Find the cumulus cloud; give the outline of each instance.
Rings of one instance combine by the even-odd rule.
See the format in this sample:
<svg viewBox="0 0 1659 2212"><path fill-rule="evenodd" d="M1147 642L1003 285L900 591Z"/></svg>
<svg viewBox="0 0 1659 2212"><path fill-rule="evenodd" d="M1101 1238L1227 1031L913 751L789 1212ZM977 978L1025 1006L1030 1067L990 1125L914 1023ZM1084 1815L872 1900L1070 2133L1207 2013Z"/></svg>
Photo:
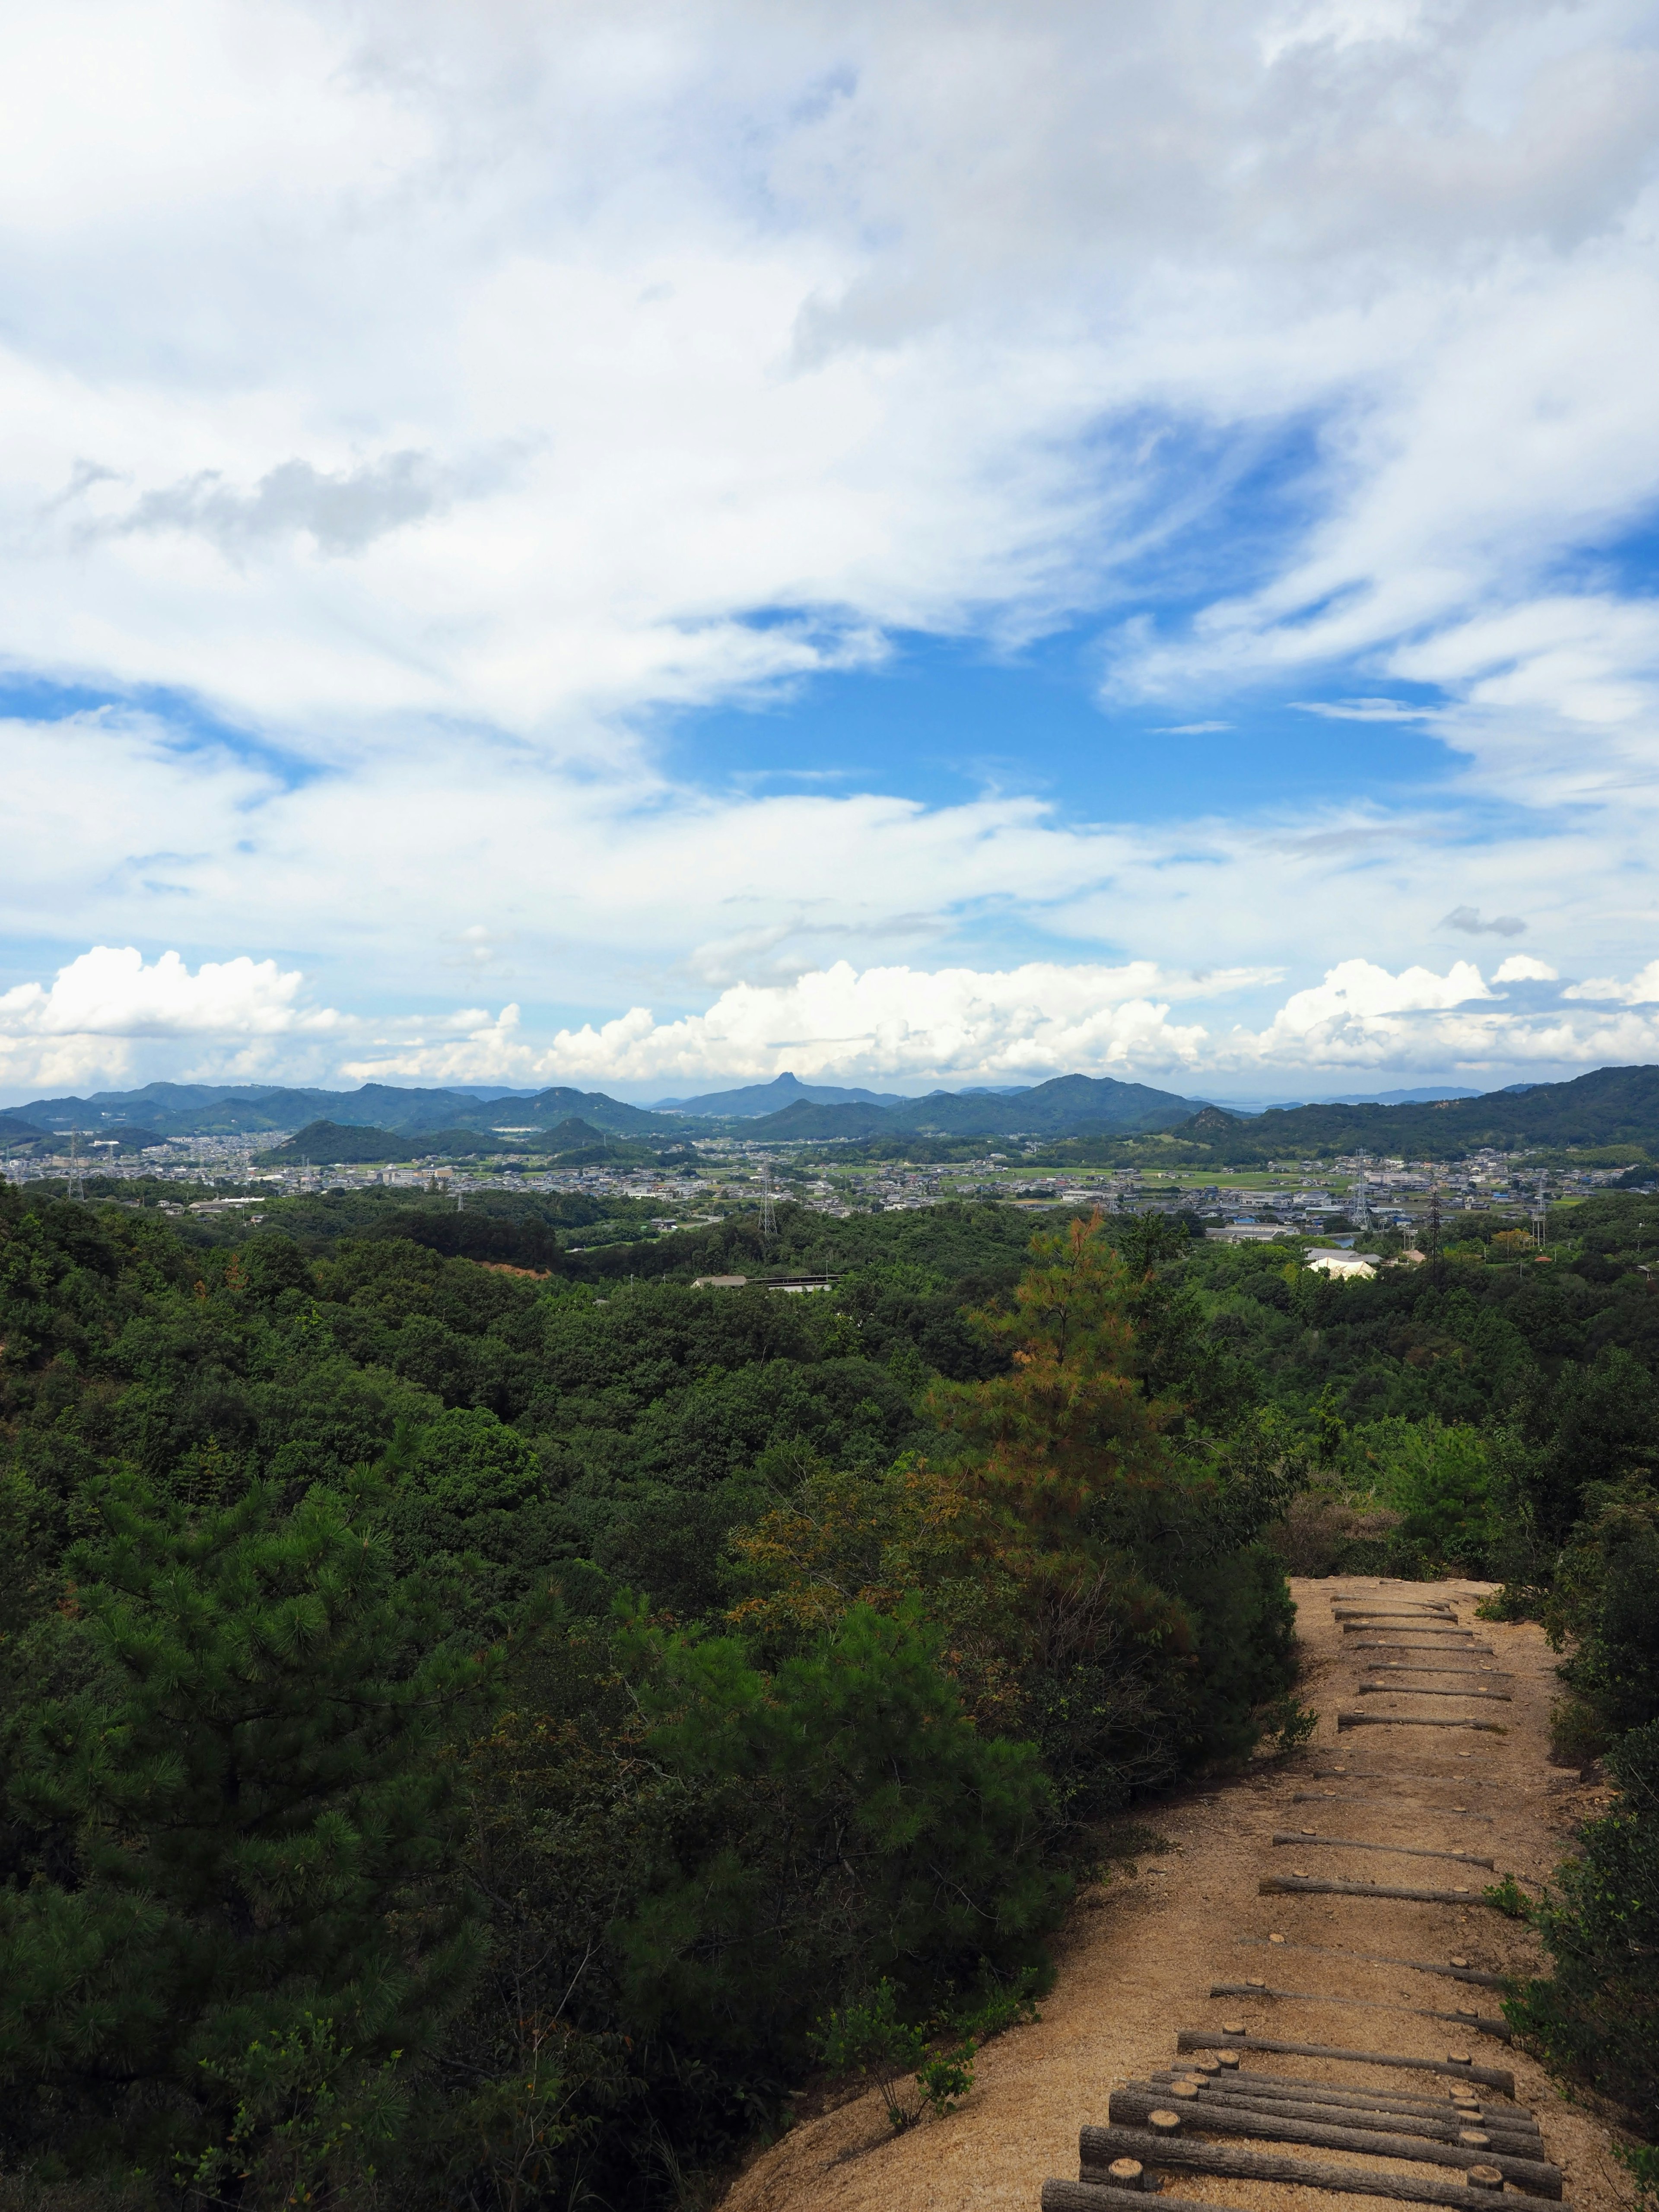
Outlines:
<svg viewBox="0 0 1659 2212"><path fill-rule="evenodd" d="M50 988L27 982L0 996L0 1031L13 1036L80 1034L123 1037L224 1034L266 1035L336 1028L340 1018L331 1010L303 1010L297 1002L304 979L301 971L281 972L272 959L257 962L245 955L222 963L204 962L193 974L176 951L169 951L147 964L137 948L98 945L62 967Z"/></svg>
<svg viewBox="0 0 1659 2212"><path fill-rule="evenodd" d="M1459 1006L1492 995L1474 963L1458 961L1444 976L1419 966L1395 974L1373 963L1359 958L1345 961L1328 971L1320 984L1292 994L1258 1044L1268 1058L1291 1048L1308 1057L1340 1058L1357 1045L1368 1053L1381 1042L1405 1035L1401 1016Z"/></svg>
<svg viewBox="0 0 1659 2212"><path fill-rule="evenodd" d="M973 1081L1036 1081L1071 1071L1159 1082L1186 1089L1214 1079L1270 1074L1277 1080L1389 1066L1431 1074L1454 1069L1499 1085L1509 1073L1648 1055L1659 1049L1659 1019L1581 1015L1559 1005L1513 1010L1471 963L1395 971L1359 957L1335 964L1317 984L1291 993L1259 1029L1227 1016L1228 1001L1271 989L1273 971L1235 969L1207 975L1162 972L1146 963L1112 967L1036 963L1005 971L830 966L770 987L732 986L701 1012L660 1018L646 1006L540 1037L528 1032L518 1004L453 1024L444 1035L433 1024L343 1063L353 1080L575 1082L600 1086L732 1078L765 1079L789 1069L805 1078L953 1085ZM1512 956L1494 981L1553 981L1544 963Z"/></svg>
<svg viewBox="0 0 1659 2212"><path fill-rule="evenodd" d="M172 950L147 963L138 948L97 945L63 966L50 986L30 981L0 994L0 1082L12 1085L125 1076L132 1063L132 1043L141 1040L210 1041L231 1047L233 1054L253 1042L340 1034L351 1026L331 1009L305 1006L300 999L305 979L300 970L282 971L275 962L241 956L221 963L204 962L194 971Z"/></svg>
<svg viewBox="0 0 1659 2212"><path fill-rule="evenodd" d="M1610 1001L1631 1006L1659 1002L1659 960L1653 960L1626 982L1610 977L1587 980L1566 988L1561 995L1567 1000Z"/></svg>
<svg viewBox="0 0 1659 2212"><path fill-rule="evenodd" d="M1042 1079L1081 1068L1118 1073L1133 1065L1194 1067L1206 1033L1201 1025L1170 1021L1174 999L1215 998L1272 980L1263 970L1228 970L1200 977L1164 975L1148 962L1115 967L1031 963L1006 972L854 967L844 961L781 985L730 987L703 1013L662 1021L640 1006L606 1023L559 1031L543 1050L519 1041L520 1009L513 1005L459 1043L416 1046L387 1058L351 1062L352 1074L461 1079L470 1068L490 1076L629 1081L657 1077L769 1076L787 1070L817 1079L854 1070L878 1069L896 1079L963 1076Z"/></svg>
<svg viewBox="0 0 1659 2212"><path fill-rule="evenodd" d="M1510 915L1500 915L1489 920L1483 919L1479 908L1461 904L1443 917L1437 927L1443 929L1449 928L1472 935L1490 933L1510 938L1525 933L1528 925L1523 919Z"/></svg>
<svg viewBox="0 0 1659 2212"><path fill-rule="evenodd" d="M1554 1004L1509 1006L1469 961L1443 971L1350 958L1282 1000L1283 975L1273 968L1165 970L1151 963L1030 962L1008 969L831 964L770 984L738 983L719 991L701 1012L659 1014L639 1004L607 1018L559 1026L527 1017L519 1003L379 1018L314 1005L302 974L246 956L192 969L173 951L147 963L135 948L94 947L63 967L52 985L22 984L0 997L0 1083L13 1091L138 1080L157 1049L187 1041L191 1077L223 1081L577 1083L606 1088L798 1073L816 1079L882 1079L915 1088L981 1082L1035 1082L1072 1072L1146 1080L1191 1091L1215 1080L1270 1075L1276 1083L1350 1069L1452 1070L1498 1085L1510 1073L1659 1054L1659 1018L1628 1011L1659 1000L1659 962L1626 985L1574 985ZM1545 963L1511 955L1492 983L1553 981ZM1590 996L1623 1001L1617 1015L1566 1005ZM1260 1027L1231 1010L1264 1002Z"/></svg>

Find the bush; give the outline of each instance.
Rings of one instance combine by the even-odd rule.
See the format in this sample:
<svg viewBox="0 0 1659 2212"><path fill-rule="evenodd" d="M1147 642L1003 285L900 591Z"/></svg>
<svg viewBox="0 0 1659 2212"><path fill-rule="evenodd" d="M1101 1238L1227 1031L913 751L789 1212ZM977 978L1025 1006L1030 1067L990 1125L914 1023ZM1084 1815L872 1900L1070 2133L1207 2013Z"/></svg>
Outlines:
<svg viewBox="0 0 1659 2212"><path fill-rule="evenodd" d="M1553 1966L1552 1977L1530 1980L1504 2008L1511 2024L1534 2041L1547 2062L1627 2109L1644 2135L1659 2134L1659 1723L1651 1723L1626 1735L1607 1756L1620 1793L1611 1812L1580 1830L1581 1857L1561 1869L1559 1890L1529 1910Z"/></svg>
<svg viewBox="0 0 1659 2212"><path fill-rule="evenodd" d="M1659 1495L1642 1481L1593 1490L1587 1502L1589 1510L1559 1562L1554 1590L1546 1607L1546 1626L1555 1647L1573 1646L1560 1674L1578 1702L1598 1717L1607 1739L1659 1719Z"/></svg>

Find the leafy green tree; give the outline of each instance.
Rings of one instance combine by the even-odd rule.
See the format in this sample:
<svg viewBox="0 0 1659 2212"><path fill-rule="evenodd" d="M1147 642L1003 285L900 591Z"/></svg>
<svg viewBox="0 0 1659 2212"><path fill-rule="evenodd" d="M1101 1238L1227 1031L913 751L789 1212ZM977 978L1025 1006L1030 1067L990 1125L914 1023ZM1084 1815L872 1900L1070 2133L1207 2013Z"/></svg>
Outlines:
<svg viewBox="0 0 1659 2212"><path fill-rule="evenodd" d="M1644 1483L1633 1480L1593 1488L1587 1501L1589 1509L1562 1556L1545 1617L1553 1644L1571 1652L1560 1671L1570 1688L1595 1717L1595 1730L1605 1743L1620 1733L1659 1721L1659 1495Z"/></svg>
<svg viewBox="0 0 1659 2212"><path fill-rule="evenodd" d="M289 1513L265 1485L197 1516L131 1479L109 1484L96 1500L101 1529L70 1550L60 1634L84 1649L84 1687L21 1703L6 1719L8 1806L33 1843L33 1875L0 1893L0 2060L14 2151L204 2174L233 2149L238 2173L292 2178L296 2096L310 2117L298 2133L324 2168L361 2155L333 2119L376 2112L368 2137L395 2130L386 2069L424 2059L477 1967L482 1938L472 1899L453 1877L458 1842L442 1731L483 1692L486 1662L446 1650L433 1592L393 1576L372 1517L378 1497L313 1491Z"/></svg>
<svg viewBox="0 0 1659 2212"><path fill-rule="evenodd" d="M1586 1489L1627 1474L1659 1467L1659 1383L1630 1352L1613 1345L1603 1349L1589 1366L1570 1365L1562 1371L1551 1407L1553 1432L1540 1472L1539 1517L1542 1530L1558 1543L1564 1541L1582 1510Z"/></svg>
<svg viewBox="0 0 1659 2212"><path fill-rule="evenodd" d="M443 1509L464 1516L489 1509L513 1509L535 1495L542 1484L537 1455L521 1436L485 1409L452 1407L421 1429L411 1457L410 1479Z"/></svg>
<svg viewBox="0 0 1659 2212"><path fill-rule="evenodd" d="M1023 1959L1055 1917L1070 1885L1042 1860L1051 1794L1032 1746L978 1734L940 1662L942 1638L911 1603L890 1617L860 1605L771 1674L754 1666L738 1638L668 1635L640 1619L627 1628L623 1648L650 1726L642 1753L694 1793L696 1808L623 1934L635 2015L729 2052L800 2048L815 1999L887 1974L922 1985L970 1970L980 1959Z"/></svg>

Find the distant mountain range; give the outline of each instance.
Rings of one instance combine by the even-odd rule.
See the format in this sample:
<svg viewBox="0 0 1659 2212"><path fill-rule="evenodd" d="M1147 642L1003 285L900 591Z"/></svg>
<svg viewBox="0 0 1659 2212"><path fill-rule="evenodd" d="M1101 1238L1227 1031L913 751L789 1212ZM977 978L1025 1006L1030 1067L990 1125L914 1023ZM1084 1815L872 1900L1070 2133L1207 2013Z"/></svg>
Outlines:
<svg viewBox="0 0 1659 2212"><path fill-rule="evenodd" d="M815 1105L852 1105L886 1108L902 1106L908 1103L907 1096L830 1085L802 1084L792 1073L784 1073L772 1081L684 1099L665 1098L654 1102L656 1109L704 1117L744 1118L765 1116L802 1101Z"/></svg>
<svg viewBox="0 0 1659 2212"><path fill-rule="evenodd" d="M1563 1083L1511 1085L1496 1091L1400 1104L1326 1103L1267 1110L1248 1117L1226 1115L1232 1127L1222 1127L1223 1110L1212 1106L1170 1133L1209 1146L1218 1164L1367 1150L1376 1153L1441 1158L1456 1158L1486 1146L1504 1151L1638 1145L1659 1159L1659 1066L1602 1068Z"/></svg>
<svg viewBox="0 0 1659 2212"><path fill-rule="evenodd" d="M1356 1149L1443 1158L1480 1147L1643 1146L1659 1159L1659 1067L1603 1068L1563 1084L1517 1085L1482 1095L1445 1089L1255 1110L1202 1103L1147 1085L1073 1073L1018 1091L936 1091L919 1098L800 1083L792 1075L650 1109L562 1085L532 1093L404 1088L373 1083L349 1093L279 1086L151 1084L138 1091L43 1099L0 1115L0 1144L55 1144L74 1128L85 1148L112 1139L129 1151L169 1138L299 1130L290 1149L321 1164L332 1159L408 1157L411 1151L512 1149L515 1136L530 1149L574 1153L619 1139L640 1145L684 1145L690 1121L762 1142L915 1135L963 1139L1129 1137L1165 1132L1205 1148L1216 1160L1277 1158Z"/></svg>
<svg viewBox="0 0 1659 2212"><path fill-rule="evenodd" d="M350 1092L264 1085L197 1085L156 1082L140 1090L40 1100L0 1116L0 1136L11 1123L26 1122L41 1131L114 1135L126 1124L141 1124L161 1137L241 1133L295 1128L319 1121L398 1132L475 1127L486 1121L542 1129L577 1116L611 1133L684 1139L683 1122L594 1093L559 1086L532 1093L508 1091L482 1097L473 1090L421 1089L370 1084Z"/></svg>

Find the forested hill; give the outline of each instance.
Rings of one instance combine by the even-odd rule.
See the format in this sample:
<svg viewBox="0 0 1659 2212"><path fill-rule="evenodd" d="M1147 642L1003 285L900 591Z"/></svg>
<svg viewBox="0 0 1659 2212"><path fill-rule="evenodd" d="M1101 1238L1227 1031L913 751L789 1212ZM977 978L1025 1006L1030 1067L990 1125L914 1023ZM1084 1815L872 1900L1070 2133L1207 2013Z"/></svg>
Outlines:
<svg viewBox="0 0 1659 2212"><path fill-rule="evenodd" d="M1300 1740L1285 1571L1504 1573L1512 1607L1547 1607L1573 1647L1561 1753L1622 1759L1659 1717L1659 1320L1643 1201L1604 1196L1573 1211L1553 1258L1478 1242L1347 1285L1300 1267L1295 1246L1207 1243L1158 1216L1031 1231L1011 1206L955 1205L837 1221L787 1206L763 1259L757 1223L592 1255L557 1253L574 1194L478 1213L338 1194L284 1203L278 1229L64 1200L38 1186L0 1193L0 2203L69 2212L273 2212L293 2203L418 2212L659 2212L696 2200L826 2061L842 2073L900 2048L905 2096L966 2094L975 2045L1028 2009L1075 1875L1097 1869L1131 1802ZM1643 1944L1568 1929L1577 1979L1533 1984L1528 2018L1551 2051L1634 2106L1651 2047L1659 1870L1626 1850L1617 1876ZM686 1276L710 1261L834 1267L823 1293L695 1289Z"/></svg>
<svg viewBox="0 0 1659 2212"><path fill-rule="evenodd" d="M38 1100L0 1117L0 1132L9 1123L26 1122L42 1131L93 1130L116 1135L125 1124L140 1125L164 1137L290 1129L315 1121L404 1133L514 1125L532 1129L548 1128L576 1116L611 1134L673 1138L684 1135L684 1120L648 1111L594 1092L557 1085L532 1095L507 1094L481 1097L475 1093L369 1084L349 1092L255 1085L232 1086L179 1085L158 1082L137 1091Z"/></svg>
<svg viewBox="0 0 1659 2212"><path fill-rule="evenodd" d="M1219 1109L1209 1108L1170 1133L1180 1139L1204 1144L1219 1164L1323 1157L1364 1149L1377 1155L1434 1158L1457 1158L1484 1146L1509 1151L1635 1146L1659 1160L1659 1066L1602 1068L1569 1081L1437 1103L1383 1106L1319 1104L1270 1109L1259 1116L1237 1117L1227 1130L1218 1127Z"/></svg>

